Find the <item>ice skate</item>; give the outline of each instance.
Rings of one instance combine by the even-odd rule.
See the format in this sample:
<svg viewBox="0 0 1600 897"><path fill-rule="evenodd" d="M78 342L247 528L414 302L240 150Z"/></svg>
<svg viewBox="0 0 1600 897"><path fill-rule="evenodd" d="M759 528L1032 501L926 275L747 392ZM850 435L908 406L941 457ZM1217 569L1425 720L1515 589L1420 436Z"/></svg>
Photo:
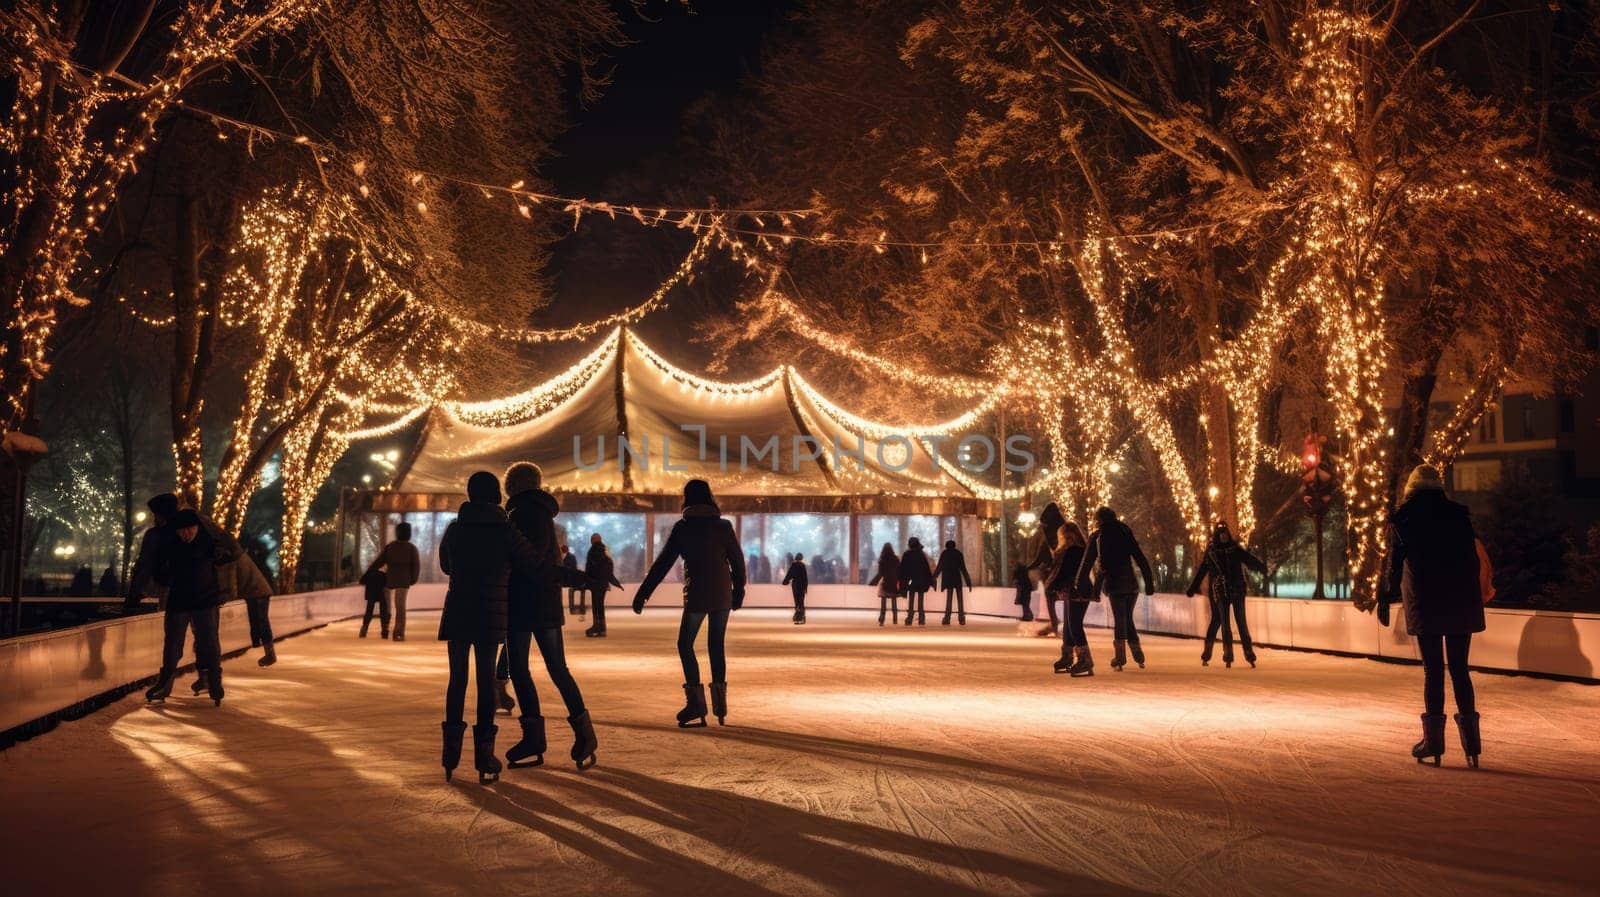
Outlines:
<svg viewBox="0 0 1600 897"><path fill-rule="evenodd" d="M1056 674L1060 674L1069 673L1072 667L1076 665L1078 652L1078 649L1074 647L1068 651L1064 651L1062 655L1053 665L1053 669Z"/></svg>
<svg viewBox="0 0 1600 897"><path fill-rule="evenodd" d="M568 719L574 733L574 743L569 754L580 771L594 766L597 761L596 754L598 743L593 727L589 712L586 710L581 713Z"/></svg>
<svg viewBox="0 0 1600 897"><path fill-rule="evenodd" d="M1457 713L1454 718L1457 724L1463 752L1466 756L1468 766L1474 768L1479 767L1479 756L1481 752L1481 740L1479 724L1479 713Z"/></svg>
<svg viewBox="0 0 1600 897"><path fill-rule="evenodd" d="M605 629L597 625L585 630L584 635L589 638L606 638L606 633Z"/></svg>
<svg viewBox="0 0 1600 897"><path fill-rule="evenodd" d="M951 618L948 614L943 617L941 621L941 625L946 626L951 625Z"/></svg>
<svg viewBox="0 0 1600 897"><path fill-rule="evenodd" d="M175 672L172 668L163 667L159 672L157 681L146 691L145 697L148 703L162 703L171 694Z"/></svg>
<svg viewBox="0 0 1600 897"><path fill-rule="evenodd" d="M958 624L964 627L967 623L964 613L963 613L958 616Z"/></svg>
<svg viewBox="0 0 1600 897"><path fill-rule="evenodd" d="M677 723L680 728L705 727L707 711L705 687L700 684L685 684L683 688L686 696L686 706L677 713Z"/></svg>
<svg viewBox="0 0 1600 897"><path fill-rule="evenodd" d="M1092 655L1090 649L1086 646L1077 649L1075 663L1069 671L1070 675L1075 678L1090 677L1094 675Z"/></svg>
<svg viewBox="0 0 1600 897"><path fill-rule="evenodd" d="M501 761L495 756L495 740L498 729L495 725L473 726L475 768L479 775L479 784L484 785L496 782L502 769Z"/></svg>
<svg viewBox="0 0 1600 897"><path fill-rule="evenodd" d="M1126 664L1126 641L1118 639L1114 641L1114 654L1110 663L1114 671L1121 672Z"/></svg>
<svg viewBox="0 0 1600 897"><path fill-rule="evenodd" d="M1145 656L1139 641L1134 640L1130 640L1128 646L1130 652L1134 661L1140 669L1144 669L1146 665L1145 660Z"/></svg>
<svg viewBox="0 0 1600 897"><path fill-rule="evenodd" d="M515 701L509 693L509 679L496 679L497 704L498 708L501 712L510 713L515 707Z"/></svg>
<svg viewBox="0 0 1600 897"><path fill-rule="evenodd" d="M258 660L258 666L263 667L268 667L276 663L277 659L273 643L268 642L263 645L264 653L262 657Z"/></svg>
<svg viewBox="0 0 1600 897"><path fill-rule="evenodd" d="M219 706L225 695L224 690L222 673L220 667L209 670L206 677L208 694L213 701L215 706Z"/></svg>
<svg viewBox="0 0 1600 897"><path fill-rule="evenodd" d="M798 617L795 622L799 625L805 625L807 621L805 610L803 609L798 613Z"/></svg>
<svg viewBox="0 0 1600 897"><path fill-rule="evenodd" d="M711 693L711 702L712 714L718 719L719 725L725 725L725 718L728 712L727 699L727 686L725 682L713 682L710 687Z"/></svg>
<svg viewBox="0 0 1600 897"><path fill-rule="evenodd" d="M522 736L518 743L509 748L505 756L508 766L513 769L543 765L547 745L544 721L543 716L521 716L519 720Z"/></svg>
<svg viewBox="0 0 1600 897"><path fill-rule="evenodd" d="M454 770L459 764L462 751L465 732L467 727L465 722L445 722L441 724L443 737L441 761L445 774L446 781L451 781Z"/></svg>
<svg viewBox="0 0 1600 897"><path fill-rule="evenodd" d="M1431 759L1435 768L1440 765L1445 746L1444 741L1445 715L1441 714L1423 714L1421 718L1423 726L1423 738L1412 748L1412 755L1420 765Z"/></svg>
<svg viewBox="0 0 1600 897"><path fill-rule="evenodd" d="M207 691L207 683L206 670L202 669L196 669L197 677L190 685L192 694L197 697Z"/></svg>

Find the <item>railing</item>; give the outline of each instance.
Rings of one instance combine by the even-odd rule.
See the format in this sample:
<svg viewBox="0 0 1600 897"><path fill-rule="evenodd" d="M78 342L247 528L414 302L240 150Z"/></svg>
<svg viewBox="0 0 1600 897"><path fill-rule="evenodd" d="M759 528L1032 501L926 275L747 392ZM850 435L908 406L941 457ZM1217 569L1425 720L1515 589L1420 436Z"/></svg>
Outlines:
<svg viewBox="0 0 1600 897"><path fill-rule="evenodd" d="M0 732L57 715L70 715L106 695L121 692L151 677L161 664L162 615L152 613L0 641ZM1473 640L1473 666L1497 670L1593 679L1600 664L1600 615L1520 610L1488 609L1488 630ZM1347 602L1251 597L1248 605L1251 633L1261 645L1410 660L1417 658L1414 641L1406 635L1398 608L1394 626L1385 628ZM280 638L359 614L365 608L359 587L347 587L272 598L271 613L274 631ZM1139 599L1135 620L1142 632L1192 637L1203 636L1208 619L1206 598L1164 594ZM806 602L809 609L842 608L876 612L879 603L872 586L820 584L810 588ZM981 586L967 593L968 616L1016 617L1013 590ZM249 634L244 604L239 602L222 607L220 636L224 653L248 648ZM762 584L749 587L746 608L786 608L792 604L788 587ZM411 612L441 609L445 587L440 583L415 586L407 603ZM631 603L635 585L609 595L615 622L627 625L621 612ZM678 603L678 586L666 583L651 602L653 607L671 607ZM1109 606L1101 601L1091 608L1086 621L1095 626L1109 626ZM943 615L943 593L929 592L927 612ZM432 638L429 627L416 632L419 638Z"/></svg>

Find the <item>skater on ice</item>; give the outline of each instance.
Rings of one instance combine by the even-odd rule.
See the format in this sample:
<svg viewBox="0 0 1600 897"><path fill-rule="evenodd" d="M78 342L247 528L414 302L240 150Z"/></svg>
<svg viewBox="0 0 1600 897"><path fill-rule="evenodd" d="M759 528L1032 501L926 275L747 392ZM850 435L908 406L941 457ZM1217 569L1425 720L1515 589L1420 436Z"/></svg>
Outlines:
<svg viewBox="0 0 1600 897"><path fill-rule="evenodd" d="M1044 587L1043 601L1050 622L1048 628L1039 636L1058 636L1060 632L1060 623L1054 601L1047 587L1049 574L1054 562L1059 530L1065 522L1065 518L1056 502L1050 501L1041 512L1038 521L1038 531L1033 538L1031 551L1033 559L1029 565L1030 577Z"/></svg>
<svg viewBox="0 0 1600 897"><path fill-rule="evenodd" d="M1420 764L1430 760L1438 767L1445 752L1445 675L1448 670L1457 709L1455 717L1462 750L1470 766L1477 766L1481 748L1479 721L1469 663L1472 635L1486 630L1485 603L1493 597L1492 572L1476 538L1468 508L1447 498L1438 468L1423 463L1410 472L1400 505L1390 517L1391 545L1380 604L1380 619L1387 619L1390 604L1399 599L1403 605L1406 631L1415 637L1424 668L1422 738L1411 751Z"/></svg>
<svg viewBox="0 0 1600 897"><path fill-rule="evenodd" d="M691 478L683 489L682 518L674 524L662 549L638 589L632 604L635 614L641 614L648 599L680 557L683 561L683 610L676 642L684 675L685 707L676 715L679 728L706 726L706 694L695 653L695 641L703 625L708 628L707 645L711 671L711 712L722 725L728 712L725 645L729 614L743 605L746 585L746 560L731 522L722 517L707 481Z"/></svg>
<svg viewBox="0 0 1600 897"><path fill-rule="evenodd" d="M615 562L600 533L592 533L583 575L588 591L592 596L593 624L585 633L586 638L605 638L607 634L605 611L606 594L612 586L621 589L622 585L615 575Z"/></svg>
<svg viewBox="0 0 1600 897"><path fill-rule="evenodd" d="M1109 598L1114 619L1114 654L1110 666L1119 673L1126 665L1128 651L1140 669L1146 664L1133 616L1138 594L1138 583L1133 568L1136 564L1142 577L1146 596L1154 594L1153 577L1149 563L1131 529L1118 518L1115 511L1108 507L1101 507L1095 513L1096 527L1088 542L1078 576L1078 590L1084 595L1097 596L1103 593Z"/></svg>
<svg viewBox="0 0 1600 897"><path fill-rule="evenodd" d="M219 706L224 694L218 626L221 595L218 566L235 562L242 554L236 541L214 539L194 510L186 508L173 512L170 524L161 528L155 545L153 576L165 588L167 596L163 622L163 658L157 681L146 693L147 701L160 702L170 695L176 669L182 658L187 630L193 629L196 667L212 700Z"/></svg>
<svg viewBox="0 0 1600 897"><path fill-rule="evenodd" d="M806 623L805 608L805 599L808 587L808 577L807 568L802 553L796 553L781 584L790 586L793 600L794 609L792 620L794 624L800 625Z"/></svg>
<svg viewBox="0 0 1600 897"><path fill-rule="evenodd" d="M1262 575L1266 574L1266 565L1234 540L1226 521L1218 521L1185 594L1191 597L1196 595L1203 580L1208 591L1210 616L1201 657L1203 667L1210 664L1219 627L1223 637L1223 659L1225 666L1231 668L1234 657L1232 631L1229 619L1230 612L1236 622L1244 659L1255 669L1257 662L1246 618L1246 597L1248 584L1244 570L1246 566Z"/></svg>
<svg viewBox="0 0 1600 897"><path fill-rule="evenodd" d="M1046 582L1046 601L1062 601L1062 655L1054 665L1055 673L1068 673L1075 677L1093 676L1093 663L1084 623L1089 603L1099 601L1099 595L1080 593L1077 588L1078 574L1086 548L1086 538L1076 522L1066 520L1060 529L1052 567Z"/></svg>
<svg viewBox="0 0 1600 897"><path fill-rule="evenodd" d="M878 623L880 627L884 626L886 610L891 614L891 624L898 624L898 598L901 590L900 569L900 559L895 553L891 543L885 542L879 555L875 574L867 584L871 586L876 586L880 604ZM908 608L908 623L910 612Z"/></svg>
<svg viewBox="0 0 1600 897"><path fill-rule="evenodd" d="M933 572L921 543L917 537L911 537L908 541L907 548L900 558L900 581L907 598L906 617L906 626L912 625L913 610L915 610L917 625L925 625L925 594L932 587L934 580Z"/></svg>
<svg viewBox="0 0 1600 897"><path fill-rule="evenodd" d="M393 641L400 642L405 640L407 612L407 601L410 588L416 584L420 577L420 555L411 541L412 529L410 523L402 522L395 527L395 539L389 542L370 565L369 570L381 570L384 574L386 588L393 605Z"/></svg>
<svg viewBox="0 0 1600 897"><path fill-rule="evenodd" d="M954 540L947 540L939 556L934 573L945 595L945 606L941 625L951 625L951 605L953 596L960 625L966 625L963 584L968 588L972 588L972 581L963 554L956 546Z"/></svg>

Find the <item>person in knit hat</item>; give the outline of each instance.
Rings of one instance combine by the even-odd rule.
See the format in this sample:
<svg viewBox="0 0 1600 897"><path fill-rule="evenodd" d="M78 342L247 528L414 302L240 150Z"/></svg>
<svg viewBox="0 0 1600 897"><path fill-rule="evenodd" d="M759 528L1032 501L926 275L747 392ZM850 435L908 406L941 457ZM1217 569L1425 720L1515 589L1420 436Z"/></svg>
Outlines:
<svg viewBox="0 0 1600 897"><path fill-rule="evenodd" d="M722 724L727 713L725 638L730 611L741 608L745 596L746 566L744 555L731 523L720 515L708 482L692 478L684 487L682 517L673 527L661 551L639 587L633 603L634 613L641 613L650 596L679 558L683 558L683 609L678 638L678 649L685 679L686 707L677 714L679 727L704 726L707 709L705 693L693 647L702 625L709 621L708 647L711 669L712 712Z"/></svg>
<svg viewBox="0 0 1600 897"><path fill-rule="evenodd" d="M124 614L137 612L142 599L147 596L156 598L159 608L165 609L166 588L157 582L153 575L156 549L161 538L169 533L171 521L176 517L180 507L180 502L176 494L168 492L155 495L146 502L151 516L151 524L143 533L130 576L124 603Z"/></svg>
<svg viewBox="0 0 1600 897"><path fill-rule="evenodd" d="M1485 631L1479 548L1467 508L1446 498L1441 470L1425 463L1414 468L1407 479L1401 504L1390 517L1390 551L1379 601L1380 617L1386 617L1388 606L1397 599L1403 603L1407 631L1416 638L1424 669L1423 737L1411 751L1419 763L1431 759L1437 766L1445 748L1445 674L1447 667L1458 709L1456 716L1462 747L1470 764L1476 766L1481 744L1474 688L1468 667L1472 634Z"/></svg>

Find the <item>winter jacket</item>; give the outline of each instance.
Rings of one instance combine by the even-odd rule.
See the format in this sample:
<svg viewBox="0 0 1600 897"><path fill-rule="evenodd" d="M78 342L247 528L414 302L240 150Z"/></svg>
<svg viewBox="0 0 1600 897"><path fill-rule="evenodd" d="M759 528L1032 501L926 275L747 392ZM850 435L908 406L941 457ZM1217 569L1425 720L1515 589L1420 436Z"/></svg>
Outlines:
<svg viewBox="0 0 1600 897"><path fill-rule="evenodd" d="M951 589L958 588L964 583L966 587L971 588L972 582L962 554L958 549L945 549L940 553L934 573L942 589Z"/></svg>
<svg viewBox="0 0 1600 897"><path fill-rule="evenodd" d="M510 576L508 598L508 629L514 633L532 632L561 627L564 623L564 611L561 593L560 549L557 541L554 519L559 512L559 504L552 495L541 489L530 489L515 494L506 501L507 514L511 522L533 548L540 561L540 574L530 578L514 570Z"/></svg>
<svg viewBox="0 0 1600 897"><path fill-rule="evenodd" d="M908 547L900 559L900 575L904 590L912 592L925 592L933 585L933 573L924 550L919 547Z"/></svg>
<svg viewBox="0 0 1600 897"><path fill-rule="evenodd" d="M799 560L791 563L786 575L781 584L790 585L795 594L804 594L808 588L808 575L806 565Z"/></svg>
<svg viewBox="0 0 1600 897"><path fill-rule="evenodd" d="M364 590L364 600L370 603L383 602L386 596L385 582L386 578L383 571L368 567L359 580Z"/></svg>
<svg viewBox="0 0 1600 897"><path fill-rule="evenodd" d="M170 525L156 525L148 528L143 533L130 575L125 600L128 606L136 605L145 597L152 597L164 602L167 587L155 579L154 574L158 548L165 534L170 533Z"/></svg>
<svg viewBox="0 0 1600 897"><path fill-rule="evenodd" d="M1138 594L1138 584L1132 567L1135 563L1143 577L1146 594L1154 594L1153 576L1148 562L1130 528L1119 520L1097 528L1090 536L1078 573L1079 600L1094 600L1102 593L1115 596Z"/></svg>
<svg viewBox="0 0 1600 897"><path fill-rule="evenodd" d="M1063 545L1052 552L1052 561L1050 569L1044 580L1046 593L1050 600L1099 601L1099 594L1080 594L1076 588L1078 573L1086 550L1084 546L1075 544L1069 546Z"/></svg>
<svg viewBox="0 0 1600 897"><path fill-rule="evenodd" d="M166 609L170 611L187 612L219 606L224 598L219 579L219 565L230 565L239 558L236 542L231 548L212 537L208 527L201 526L193 540L185 542L175 529L164 528L156 549L153 577L167 589Z"/></svg>
<svg viewBox="0 0 1600 897"><path fill-rule="evenodd" d="M1468 509L1435 490L1417 490L1390 516L1391 542L1384 599L1392 600L1397 591L1404 604L1407 630L1413 635L1455 635L1482 632L1485 628L1475 537Z"/></svg>
<svg viewBox="0 0 1600 897"><path fill-rule="evenodd" d="M584 573L584 586L594 594L603 596L611 585L621 589L621 584L614 575L615 566L613 558L603 545L591 545L587 555Z"/></svg>
<svg viewBox="0 0 1600 897"><path fill-rule="evenodd" d="M508 624L508 585L513 570L531 578L539 575L544 566L535 549L512 524L504 510L495 504L469 501L462 504L456 519L450 523L439 543L439 560L442 571L450 577L439 630L439 639L451 641L496 642L505 641Z"/></svg>
<svg viewBox="0 0 1600 897"><path fill-rule="evenodd" d="M892 554L886 557L880 557L877 571L867 585L878 585L878 593L880 597L888 597L897 596L901 592L900 577L900 559Z"/></svg>
<svg viewBox="0 0 1600 897"><path fill-rule="evenodd" d="M1264 564L1235 541L1213 541L1207 546L1193 578L1185 593L1191 596L1197 593L1203 580L1207 581L1209 599L1226 603L1242 600L1247 596L1248 583L1243 568L1247 566L1265 576L1266 568Z"/></svg>
<svg viewBox="0 0 1600 897"><path fill-rule="evenodd" d="M218 568L219 585L221 589L224 602L241 599L254 600L271 597L272 590L266 577L252 559L247 555L242 554L237 560Z"/></svg>
<svg viewBox="0 0 1600 897"><path fill-rule="evenodd" d="M372 563L371 569L382 569L385 573L385 586L390 589L409 588L417 583L420 577L420 555L415 545L408 541L394 540L387 544Z"/></svg>
<svg viewBox="0 0 1600 897"><path fill-rule="evenodd" d="M746 582L746 562L731 522L722 518L715 504L696 504L685 507L682 517L673 527L660 554L652 565L635 598L635 608L642 605L680 557L683 561L683 605L686 610L697 612L725 611L742 606Z"/></svg>

